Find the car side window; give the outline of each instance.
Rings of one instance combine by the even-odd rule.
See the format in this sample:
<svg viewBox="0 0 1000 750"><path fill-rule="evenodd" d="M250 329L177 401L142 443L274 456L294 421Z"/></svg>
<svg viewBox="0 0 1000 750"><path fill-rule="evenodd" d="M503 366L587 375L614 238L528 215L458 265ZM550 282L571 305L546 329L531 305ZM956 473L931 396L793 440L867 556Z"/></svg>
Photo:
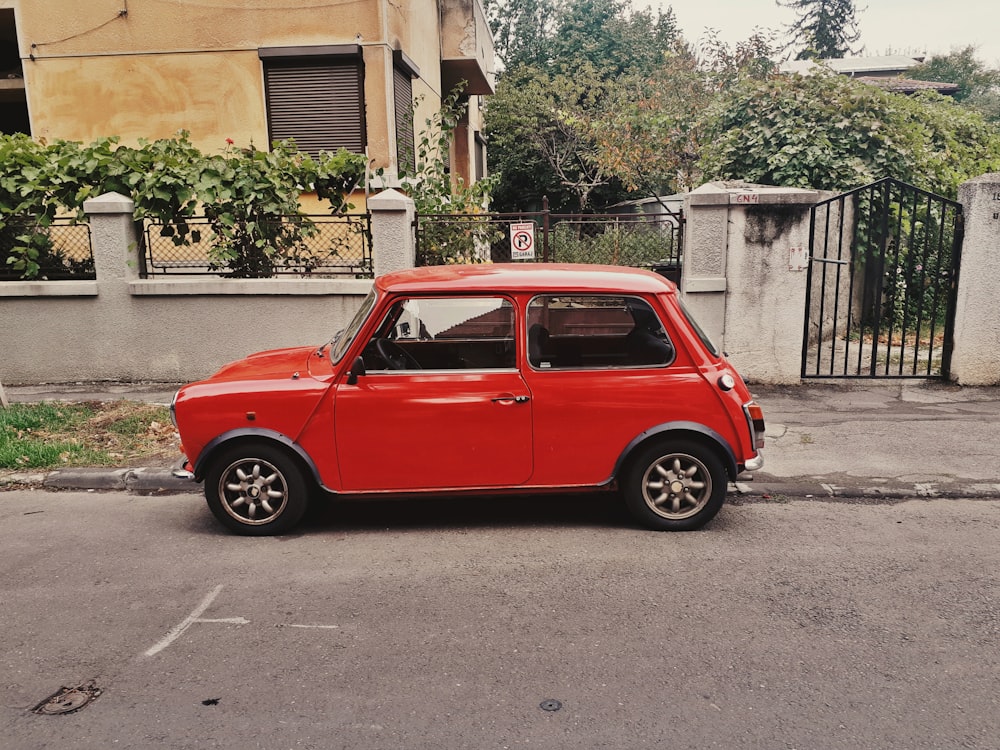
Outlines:
<svg viewBox="0 0 1000 750"><path fill-rule="evenodd" d="M515 308L509 300L501 297L437 297L415 298L400 299L395 303L365 348L363 355L366 371L510 369L516 367L515 324Z"/></svg>
<svg viewBox="0 0 1000 750"><path fill-rule="evenodd" d="M674 348L658 316L650 304L640 297L608 295L541 295L532 299L528 306L526 335L529 365L539 370L554 369L652 367L665 366L674 360Z"/></svg>

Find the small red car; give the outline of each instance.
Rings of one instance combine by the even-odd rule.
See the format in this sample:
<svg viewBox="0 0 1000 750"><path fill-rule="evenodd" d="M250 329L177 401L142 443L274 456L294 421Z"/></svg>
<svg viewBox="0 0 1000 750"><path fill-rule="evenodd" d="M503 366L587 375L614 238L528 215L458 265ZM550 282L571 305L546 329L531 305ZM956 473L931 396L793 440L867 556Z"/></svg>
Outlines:
<svg viewBox="0 0 1000 750"><path fill-rule="evenodd" d="M210 378L181 387L170 406L185 456L174 473L204 482L209 509L229 530L248 535L281 534L296 526L314 497L482 495L618 489L638 523L657 530L699 529L721 509L729 480L761 466L765 420L741 378L686 312L672 283L656 273L627 268L584 265L485 264L427 267L380 276L350 324L327 344L263 352L226 366Z"/></svg>

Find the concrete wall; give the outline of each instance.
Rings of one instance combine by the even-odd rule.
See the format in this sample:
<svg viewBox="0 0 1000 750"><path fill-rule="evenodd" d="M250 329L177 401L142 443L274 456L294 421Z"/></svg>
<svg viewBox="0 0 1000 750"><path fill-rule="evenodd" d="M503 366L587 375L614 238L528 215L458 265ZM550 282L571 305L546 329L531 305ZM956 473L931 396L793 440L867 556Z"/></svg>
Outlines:
<svg viewBox="0 0 1000 750"><path fill-rule="evenodd" d="M93 235L97 281L0 282L0 383L15 384L85 380L143 380L170 382L200 379L228 361L262 349L323 343L345 325L371 286L371 281L303 279L138 278L131 200L113 193L87 202ZM681 288L684 300L702 325L751 383L799 384L805 309L810 207L827 196L815 191L712 183L686 196L685 254ZM964 184L960 192L965 211L965 240L959 285L952 378L962 385L1000 385L1000 296L995 291L1000 272L1000 174L990 174ZM414 263L413 204L408 197L390 189L370 199L375 274L411 267ZM854 221L847 206L844 222Z"/></svg>
<svg viewBox="0 0 1000 750"><path fill-rule="evenodd" d="M372 285L369 280L275 279L244 280L208 278L139 279L137 271L136 242L132 200L111 193L85 203L90 217L97 281L0 282L0 383L13 384L94 380L141 380L168 382L195 380L213 373L220 365L258 350L323 343L345 326ZM373 235L382 238L373 258L377 274L413 264L412 232L402 232L399 227L412 221L412 201L394 192L381 201L377 195L371 202Z"/></svg>
<svg viewBox="0 0 1000 750"><path fill-rule="evenodd" d="M685 302L708 333L749 381L774 384L800 383L805 314L811 207L834 194L733 183L715 183L700 187L685 197L686 226L681 290ZM964 208L965 226L950 378L960 385L1000 385L1000 296L995 288L1000 275L1000 173L985 175L961 185L960 198ZM846 325L847 307L833 305L834 289L843 295L852 281L847 272L827 271L836 278L821 289L817 278L812 289L813 321L819 321L818 306L823 301L822 331L809 330L811 340L820 335L825 342ZM819 213L817 230L819 244L826 232L828 258L847 251L839 235L842 226L850 235L855 219L855 204L845 201Z"/></svg>
<svg viewBox="0 0 1000 750"><path fill-rule="evenodd" d="M809 243L810 209L822 196L816 191L722 183L702 186L685 198L686 227L681 289L685 303L708 333L749 381L775 384L799 383L807 277L806 255Z"/></svg>

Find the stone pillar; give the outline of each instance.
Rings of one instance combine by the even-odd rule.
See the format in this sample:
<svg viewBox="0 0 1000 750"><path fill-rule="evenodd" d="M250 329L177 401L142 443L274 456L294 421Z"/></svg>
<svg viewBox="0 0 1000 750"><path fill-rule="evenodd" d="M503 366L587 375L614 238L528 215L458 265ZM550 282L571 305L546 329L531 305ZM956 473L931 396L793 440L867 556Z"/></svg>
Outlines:
<svg viewBox="0 0 1000 750"><path fill-rule="evenodd" d="M90 222L95 270L99 286L98 303L86 312L86 327L89 338L86 346L74 350L76 363L67 362L67 369L102 371L108 366L94 367L94 359L98 358L105 363L118 363L113 369L131 373L125 377L140 378L134 371L145 372L146 362L136 341L137 333L147 321L142 321L136 314L136 306L128 285L139 279L138 254L139 250L136 226L133 218L134 202L129 198L117 193L107 193L85 201L83 207Z"/></svg>
<svg viewBox="0 0 1000 750"><path fill-rule="evenodd" d="M964 213L964 236L958 285L954 343L950 377L961 385L1000 385L1000 296L997 292L997 281L1000 277L1000 173L990 173L963 183L958 190Z"/></svg>
<svg viewBox="0 0 1000 750"><path fill-rule="evenodd" d="M729 222L729 194L725 188L716 184L706 184L686 195L684 200L685 228L681 282L680 286L685 303L709 336L720 347L724 345L727 282L726 274Z"/></svg>
<svg viewBox="0 0 1000 750"><path fill-rule="evenodd" d="M372 217L373 262L375 275L379 276L389 272L415 267L415 234L413 225L415 212L413 200L394 189L386 189L368 200L367 205Z"/></svg>
<svg viewBox="0 0 1000 750"><path fill-rule="evenodd" d="M688 195L684 203L687 220L681 289L685 302L708 333L749 381L774 384L800 383L801 362L811 207L821 198L817 191L746 185L730 186L723 183L706 185Z"/></svg>
<svg viewBox="0 0 1000 750"><path fill-rule="evenodd" d="M88 216L92 234L92 243L96 276L100 282L128 282L139 278L138 237L133 217L134 207L133 200L121 194L112 192L85 201L83 207Z"/></svg>

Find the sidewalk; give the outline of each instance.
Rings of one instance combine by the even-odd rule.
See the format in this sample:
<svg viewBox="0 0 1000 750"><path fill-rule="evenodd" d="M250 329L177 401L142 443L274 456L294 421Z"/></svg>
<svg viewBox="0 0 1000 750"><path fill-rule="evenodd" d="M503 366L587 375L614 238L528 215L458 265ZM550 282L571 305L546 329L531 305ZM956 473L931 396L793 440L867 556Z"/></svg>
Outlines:
<svg viewBox="0 0 1000 750"><path fill-rule="evenodd" d="M818 381L800 386L751 386L751 390L764 409L767 430L764 467L751 478L745 474L733 489L735 493L771 497L835 497L872 500L907 497L1000 497L1000 439L996 438L1000 417L1000 387L970 388L919 381L854 381L848 385L831 381ZM168 464L129 469L68 468L32 475L32 483L55 489L123 490L139 494L166 492L200 492L200 485L171 477ZM11 401L67 400L76 401L128 399L168 404L178 385L154 383L82 383L72 384L5 387Z"/></svg>

